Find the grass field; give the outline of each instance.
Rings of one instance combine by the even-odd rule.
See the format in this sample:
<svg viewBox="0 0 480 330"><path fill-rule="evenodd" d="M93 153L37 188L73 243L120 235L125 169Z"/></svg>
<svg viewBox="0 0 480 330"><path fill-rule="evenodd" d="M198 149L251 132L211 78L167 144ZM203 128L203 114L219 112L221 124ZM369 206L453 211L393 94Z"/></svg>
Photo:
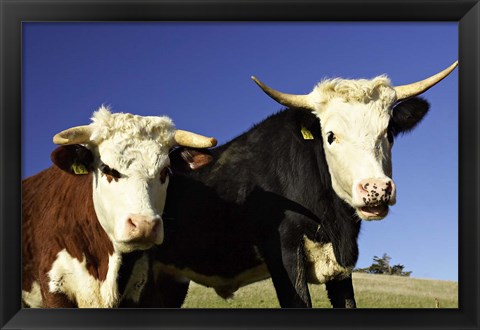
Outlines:
<svg viewBox="0 0 480 330"><path fill-rule="evenodd" d="M440 308L458 308L458 282L408 278L404 277L383 275L371 275L359 273L353 273L353 282L356 300L358 308L436 308L436 298ZM183 307L190 308L278 308L279 306L271 280L269 279L239 289L235 294L233 299L225 300L216 295L214 290L191 282L188 295ZM320 308L331 308L326 293L324 285L310 285L313 307Z"/></svg>

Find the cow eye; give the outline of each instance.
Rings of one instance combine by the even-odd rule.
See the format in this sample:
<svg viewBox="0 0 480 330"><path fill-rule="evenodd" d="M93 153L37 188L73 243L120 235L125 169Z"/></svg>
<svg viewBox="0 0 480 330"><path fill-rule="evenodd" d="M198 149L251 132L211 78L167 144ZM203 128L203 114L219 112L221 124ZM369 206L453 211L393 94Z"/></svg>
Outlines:
<svg viewBox="0 0 480 330"><path fill-rule="evenodd" d="M171 171L169 167L165 167L160 173L160 181L162 184L165 183L167 176L169 176L171 172Z"/></svg>
<svg viewBox="0 0 480 330"><path fill-rule="evenodd" d="M113 169L111 169L111 174L114 178L118 178L117 179L121 177L121 175L117 170Z"/></svg>
<svg viewBox="0 0 480 330"><path fill-rule="evenodd" d="M336 139L334 133L330 131L329 132L328 131L326 135L327 137L327 142L330 144L332 144L335 140Z"/></svg>
<svg viewBox="0 0 480 330"><path fill-rule="evenodd" d="M121 177L121 174L116 170L111 168L107 165L105 164L101 164L99 168L102 173L108 176L110 176L116 179L117 179Z"/></svg>

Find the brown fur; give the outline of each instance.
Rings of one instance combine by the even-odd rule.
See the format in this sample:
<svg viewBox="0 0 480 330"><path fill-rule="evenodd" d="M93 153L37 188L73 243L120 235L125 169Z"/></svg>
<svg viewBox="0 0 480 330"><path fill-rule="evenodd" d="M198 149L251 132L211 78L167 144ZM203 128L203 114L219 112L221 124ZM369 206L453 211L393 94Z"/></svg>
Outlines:
<svg viewBox="0 0 480 330"><path fill-rule="evenodd" d="M82 262L85 255L88 272L96 279L105 280L108 268L108 258L113 252L113 245L98 221L94 209L92 195L92 175L74 175L68 174L54 166L22 181L22 206L23 214L22 239L23 277L22 290L30 291L34 280L40 284L45 307L68 307L68 300L65 296L49 293L48 288L49 280L47 274L50 270L58 252L64 249L73 257Z"/></svg>
<svg viewBox="0 0 480 330"><path fill-rule="evenodd" d="M22 209L23 213L22 234L22 291L31 292L33 283L38 282L42 296L43 307L78 307L66 295L50 292L48 274L59 252L65 249L71 257L76 258L81 264L86 258L86 266L89 274L102 282L107 277L109 257L114 251L112 243L100 224L94 210L92 184L92 174L73 175L72 163L79 163L91 172L92 156L86 148L79 145L58 147L52 154L52 160L56 165L22 181ZM154 289L153 276L151 266L152 259L149 253L148 280L142 292L138 303L128 300L129 296L119 303L119 307L135 306L140 307L159 307L165 304L158 295L158 290ZM143 254L134 252L122 255L122 264L117 279L120 292L122 292L130 277L135 261ZM212 157L199 157L197 152L187 160L189 168L199 168L206 165ZM119 180L116 175L104 174L109 182ZM161 179L165 181L169 170L165 170ZM180 285L186 291L189 285Z"/></svg>

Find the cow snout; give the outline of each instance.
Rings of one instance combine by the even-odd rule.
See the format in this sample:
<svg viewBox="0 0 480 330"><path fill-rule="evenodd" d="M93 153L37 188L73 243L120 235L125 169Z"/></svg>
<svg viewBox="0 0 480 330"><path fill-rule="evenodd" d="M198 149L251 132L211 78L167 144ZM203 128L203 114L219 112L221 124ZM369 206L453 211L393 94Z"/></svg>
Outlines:
<svg viewBox="0 0 480 330"><path fill-rule="evenodd" d="M356 187L357 197L361 203L365 206L374 206L384 204L391 204L395 195L395 186L394 182L390 179L366 179L359 182Z"/></svg>
<svg viewBox="0 0 480 330"><path fill-rule="evenodd" d="M150 217L138 215L130 215L126 221L125 230L125 235L128 239L130 241L138 243L153 244L160 244L163 239L163 230L162 221L160 217Z"/></svg>
<svg viewBox="0 0 480 330"><path fill-rule="evenodd" d="M395 204L395 198L396 194L394 182L388 178L375 179L365 179L357 182L353 188L353 198L354 204L357 210L357 214L363 219L368 220L376 220L383 219L388 213L388 206Z"/></svg>

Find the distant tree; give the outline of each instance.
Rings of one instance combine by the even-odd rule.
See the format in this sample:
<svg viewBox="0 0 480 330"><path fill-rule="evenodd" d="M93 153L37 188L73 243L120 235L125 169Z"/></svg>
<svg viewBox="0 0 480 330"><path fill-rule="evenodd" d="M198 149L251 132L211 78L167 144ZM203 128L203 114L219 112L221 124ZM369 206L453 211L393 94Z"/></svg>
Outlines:
<svg viewBox="0 0 480 330"><path fill-rule="evenodd" d="M366 273L371 274L378 274L391 275L404 276L409 277L413 271L404 271L405 266L401 264L390 266L391 257L384 253L382 257L374 256L373 259L374 263L370 266L366 268L360 268L354 269L354 271Z"/></svg>

